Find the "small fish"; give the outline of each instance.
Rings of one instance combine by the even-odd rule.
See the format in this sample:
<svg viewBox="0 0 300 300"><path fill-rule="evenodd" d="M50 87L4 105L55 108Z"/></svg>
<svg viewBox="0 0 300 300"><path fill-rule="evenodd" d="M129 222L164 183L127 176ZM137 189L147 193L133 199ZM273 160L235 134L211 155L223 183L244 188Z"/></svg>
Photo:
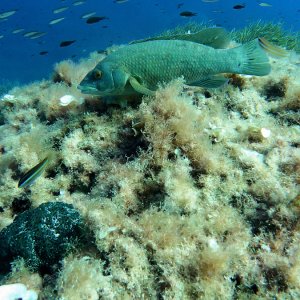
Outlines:
<svg viewBox="0 0 300 300"><path fill-rule="evenodd" d="M18 185L19 188L23 187L27 187L34 183L34 182L43 172L47 166L49 162L49 158L47 156L45 159L31 169L20 178Z"/></svg>
<svg viewBox="0 0 300 300"><path fill-rule="evenodd" d="M184 4L185 3L181 3L177 4L177 9L180 9Z"/></svg>
<svg viewBox="0 0 300 300"><path fill-rule="evenodd" d="M37 33L30 36L29 38L32 39L36 39L41 37L47 34L45 33L47 32L37 32Z"/></svg>
<svg viewBox="0 0 300 300"><path fill-rule="evenodd" d="M0 19L4 19L11 16L17 12L19 10L10 10L12 11L8 11L1 13L0 14Z"/></svg>
<svg viewBox="0 0 300 300"><path fill-rule="evenodd" d="M270 54L276 57L286 57L288 54L288 52L282 48L274 45L267 41L265 38L261 37L259 38L258 38L260 42L261 47L267 51Z"/></svg>
<svg viewBox="0 0 300 300"><path fill-rule="evenodd" d="M60 13L67 10L68 9L70 8L67 6L66 6L56 9L53 10L53 13L56 14Z"/></svg>
<svg viewBox="0 0 300 300"><path fill-rule="evenodd" d="M233 6L233 9L240 10L238 9L242 9L246 7L246 4L242 3L244 4L237 4Z"/></svg>
<svg viewBox="0 0 300 300"><path fill-rule="evenodd" d="M184 11L180 13L180 16L186 17L190 17L197 16L197 13L196 13L189 11Z"/></svg>
<svg viewBox="0 0 300 300"><path fill-rule="evenodd" d="M114 2L119 4L127 2L129 0L115 0Z"/></svg>
<svg viewBox="0 0 300 300"><path fill-rule="evenodd" d="M107 51L103 49L99 49L101 50L97 50L98 55L99 54L103 54L107 55Z"/></svg>
<svg viewBox="0 0 300 300"><path fill-rule="evenodd" d="M262 2L258 4L260 5L258 6L265 7L272 7L272 5L268 3L264 2Z"/></svg>
<svg viewBox="0 0 300 300"><path fill-rule="evenodd" d="M60 18L54 19L49 22L49 25L53 25L58 23L65 19L63 16L62 18Z"/></svg>
<svg viewBox="0 0 300 300"><path fill-rule="evenodd" d="M44 55L48 54L48 51L42 51L38 54L43 55Z"/></svg>
<svg viewBox="0 0 300 300"><path fill-rule="evenodd" d="M74 43L76 40L69 40L67 41L63 41L60 43L60 47L66 47Z"/></svg>
<svg viewBox="0 0 300 300"><path fill-rule="evenodd" d="M107 19L107 17L103 16L99 17L97 16L94 16L87 18L86 23L88 24L92 24L97 23L105 19Z"/></svg>
<svg viewBox="0 0 300 300"><path fill-rule="evenodd" d="M47 33L45 32L41 32L34 31L30 32L27 32L23 34L24 37L32 39L36 39L45 35Z"/></svg>
<svg viewBox="0 0 300 300"><path fill-rule="evenodd" d="M34 31L30 31L32 32L27 32L22 35L25 37L31 38L30 37L35 35L39 33L40 32Z"/></svg>
<svg viewBox="0 0 300 300"><path fill-rule="evenodd" d="M86 19L96 14L96 12L90 12L92 13L87 13L82 15L81 17L82 19Z"/></svg>
<svg viewBox="0 0 300 300"><path fill-rule="evenodd" d="M21 32L24 31L24 28L19 28L21 29L16 29L11 32L14 34L16 34Z"/></svg>
<svg viewBox="0 0 300 300"><path fill-rule="evenodd" d="M81 5L85 3L85 1L75 1L74 3L73 1L73 6L77 6Z"/></svg>

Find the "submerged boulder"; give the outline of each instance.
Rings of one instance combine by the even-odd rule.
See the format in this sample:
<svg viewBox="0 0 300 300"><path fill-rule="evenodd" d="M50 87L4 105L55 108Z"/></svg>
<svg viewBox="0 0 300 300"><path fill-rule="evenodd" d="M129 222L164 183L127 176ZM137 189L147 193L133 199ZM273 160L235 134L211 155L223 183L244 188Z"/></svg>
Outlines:
<svg viewBox="0 0 300 300"><path fill-rule="evenodd" d="M34 209L26 211L17 216L12 224L3 229L0 233L0 274L5 274L9 272L11 262L17 258L23 258L29 268L35 271L42 271L47 272L61 260L80 237L82 229L82 220L80 214L72 205L61 202L45 203Z"/></svg>

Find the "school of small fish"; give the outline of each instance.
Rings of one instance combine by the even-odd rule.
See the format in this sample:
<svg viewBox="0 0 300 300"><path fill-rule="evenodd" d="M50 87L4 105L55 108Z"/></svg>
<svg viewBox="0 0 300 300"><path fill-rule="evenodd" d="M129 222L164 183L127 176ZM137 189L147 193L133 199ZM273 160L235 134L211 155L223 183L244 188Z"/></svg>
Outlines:
<svg viewBox="0 0 300 300"><path fill-rule="evenodd" d="M46 35L47 32L35 30L30 31L26 31L25 27L20 29L20 27L12 30L11 29L11 33L15 35L22 33L23 37L31 40L40 38ZM86 24L94 24L104 20L110 19L105 16L98 16L96 11L91 12L87 12L81 15L81 19L84 20ZM0 22L4 21L8 21L10 17L18 13L18 9L14 9L16 10L11 10L0 12ZM62 15L62 13L66 12L72 8L69 6L62 6L52 10L53 15ZM65 15L60 17L56 17L48 21L48 25L53 26L58 24L67 19ZM64 40L59 43L59 47L66 47L76 42L75 38L74 40ZM86 0L84 1L73 1L72 6L77 7L85 4ZM127 2L129 0L115 0L114 2L119 4ZM44 55L48 54L48 51L40 51L39 55ZM0 34L0 40L6 36L4 34ZM103 28L107 28L107 26L103 26Z"/></svg>
<svg viewBox="0 0 300 300"><path fill-rule="evenodd" d="M84 9L85 5L89 0L76 1L75 0L69 5L57 6L59 7L52 9L53 18L47 21L50 29L57 26L64 26L60 23L65 23L68 18L68 15L72 14L72 8L81 7ZM31 30L27 30L27 28L21 26L9 31L15 35L22 34L23 37L31 40L40 39L48 33L47 31ZM95 24L109 20L109 17L102 15L98 15L97 11L87 11L82 13L80 17L86 24L91 25ZM19 13L19 9L14 9L1 12L0 8L0 22L4 22L12 18ZM185 9L179 12L179 17L188 18L193 18L197 17L200 12L187 10ZM57 45L63 48L71 45L75 43L77 39L73 39L69 40L64 40L60 41ZM242 2L234 4L231 8L235 10L242 10L246 8L246 4ZM272 7L271 3L257 1L257 5L261 7ZM220 2L219 0L200 0L204 3L209 4L214 4ZM115 3L119 5L127 2L130 0L111 0ZM182 2L175 4L177 8L181 10L181 8L186 6L186 3ZM211 13L224 13L223 9L215 9L215 6ZM38 53L41 55L47 55L49 51L45 50ZM0 39L5 38L5 34L0 32ZM108 25L102 25L102 28L108 28ZM153 5L159 6L159 1ZM164 13L166 11L160 10ZM64 0L60 1L65 3Z"/></svg>

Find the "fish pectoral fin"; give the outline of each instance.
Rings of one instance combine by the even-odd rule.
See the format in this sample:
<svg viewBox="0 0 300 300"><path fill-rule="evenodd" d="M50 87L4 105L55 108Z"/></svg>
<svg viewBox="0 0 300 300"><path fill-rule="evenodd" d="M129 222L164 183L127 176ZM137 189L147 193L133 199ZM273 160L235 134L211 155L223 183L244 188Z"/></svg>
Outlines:
<svg viewBox="0 0 300 300"><path fill-rule="evenodd" d="M129 80L129 82L132 87L136 92L146 95L151 96L155 96L155 92L148 89L139 83L134 77L130 77Z"/></svg>
<svg viewBox="0 0 300 300"><path fill-rule="evenodd" d="M228 83L229 80L222 75L215 75L208 77L198 81L192 83L192 85L197 86L208 88L217 88L227 83Z"/></svg>

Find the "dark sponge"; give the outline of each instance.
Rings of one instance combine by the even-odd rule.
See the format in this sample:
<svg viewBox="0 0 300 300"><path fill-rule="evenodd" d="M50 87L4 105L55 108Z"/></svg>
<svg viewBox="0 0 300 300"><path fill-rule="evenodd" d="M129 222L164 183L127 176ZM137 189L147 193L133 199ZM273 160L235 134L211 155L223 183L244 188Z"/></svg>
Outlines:
<svg viewBox="0 0 300 300"><path fill-rule="evenodd" d="M51 267L59 262L74 245L75 242L79 241L82 233L82 220L80 215L72 205L61 202L50 202L41 205L34 209L26 211L17 216L12 224L3 229L0 233L0 274L4 275L10 271L10 264L14 259L22 257L25 261L27 266L36 272L42 269L51 270Z"/></svg>

